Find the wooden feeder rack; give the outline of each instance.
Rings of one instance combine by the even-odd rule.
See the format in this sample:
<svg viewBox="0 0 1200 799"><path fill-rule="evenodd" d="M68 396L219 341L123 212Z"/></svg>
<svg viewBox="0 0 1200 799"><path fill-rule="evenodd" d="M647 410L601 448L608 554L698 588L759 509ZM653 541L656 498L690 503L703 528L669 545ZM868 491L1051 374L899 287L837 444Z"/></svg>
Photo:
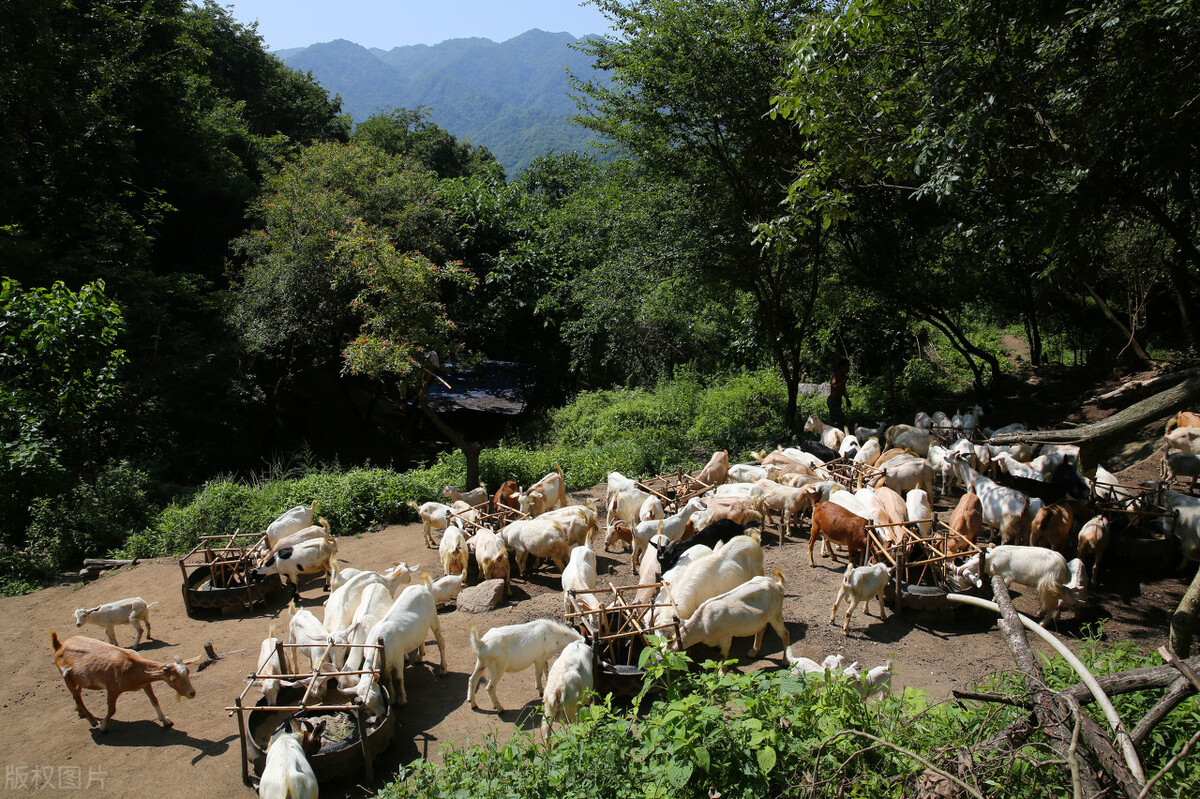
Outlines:
<svg viewBox="0 0 1200 799"><path fill-rule="evenodd" d="M533 517L516 509L505 507L498 511L488 514L481 514L478 521L469 521L456 514L452 515L456 522L469 536L474 536L482 528L487 528L494 532L498 532L507 525L515 521L529 519Z"/></svg>
<svg viewBox="0 0 1200 799"><path fill-rule="evenodd" d="M660 500L666 514L673 514L683 507L691 499L711 491L716 487L699 480L683 470L675 473L635 482L637 487Z"/></svg>
<svg viewBox="0 0 1200 799"><path fill-rule="evenodd" d="M640 690L643 672L637 665L638 654L649 644L648 635L668 630L679 637L679 624L676 605L670 593L669 585L664 583L616 587L612 584L606 589L574 589L567 592L569 609L565 616L567 624L576 628L591 646L598 662L597 687L621 695L632 696ZM636 591L651 589L665 589L668 602L631 602ZM641 620L647 610L657 608L671 612L671 622L647 627ZM593 597L592 603L585 600L584 596ZM611 598L606 605L601 598Z"/></svg>
<svg viewBox="0 0 1200 799"><path fill-rule="evenodd" d="M1167 507L1163 492L1170 487L1161 481L1151 488L1136 485L1092 481L1088 500L1099 515L1106 517L1112 522L1120 522L1124 528L1145 529L1143 525L1145 521L1160 518L1171 518L1168 533L1173 532L1178 516L1177 512ZM1123 492L1124 496L1118 495L1118 491Z"/></svg>
<svg viewBox="0 0 1200 799"><path fill-rule="evenodd" d="M198 544L178 561L183 578L182 593L188 615L199 609L225 609L238 606L249 608L281 590L283 585L278 575L257 578L251 574L257 566L259 555L267 549L265 533L241 534L235 530L233 534L201 536Z"/></svg>
<svg viewBox="0 0 1200 799"><path fill-rule="evenodd" d="M951 529L945 523L930 519L933 524L930 535L924 538L911 530L921 521L867 525L867 561L871 560L873 554L894 568L892 590L895 612L900 614L906 593L912 593L912 587L921 586L938 589L948 581L948 565L953 561L970 557L981 552L982 548ZM881 529L901 527L904 535L901 540L894 542L885 537ZM925 556L917 560L911 560L914 548L919 544L925 549ZM956 540L965 546L961 552L949 553L950 542Z"/></svg>
<svg viewBox="0 0 1200 799"><path fill-rule="evenodd" d="M395 715L391 707L391 695L385 691L383 716L373 728L368 727L366 707L354 702L309 704L310 693L317 678L323 679L374 675L377 682L386 671L384 647L380 641L374 644L347 644L350 648L376 649L375 668L368 670L320 670L330 649L322 655L312 672L262 675L256 671L247 675L247 685L234 700L234 705L225 708L230 716L237 715L241 750L242 778L245 784L252 785L258 766L258 757L250 758L250 746L265 758L266 750L255 743L249 724L249 715L259 711L291 714L281 718L280 723L307 712L348 713L356 720L358 741L329 752L320 751L308 758L319 780L332 779L357 769L355 765L361 756L362 770L370 783L374 778L372 760L392 741ZM247 706L246 697L256 681L263 678L293 681L314 678L299 703L269 705L264 698L257 704ZM276 642L276 656L285 669L290 662L285 651L308 647L304 645Z"/></svg>
<svg viewBox="0 0 1200 799"><path fill-rule="evenodd" d="M851 460L843 457L829 462L822 467L830 476L833 480L848 490L852 491L867 483L872 479L883 474L883 470L867 464Z"/></svg>

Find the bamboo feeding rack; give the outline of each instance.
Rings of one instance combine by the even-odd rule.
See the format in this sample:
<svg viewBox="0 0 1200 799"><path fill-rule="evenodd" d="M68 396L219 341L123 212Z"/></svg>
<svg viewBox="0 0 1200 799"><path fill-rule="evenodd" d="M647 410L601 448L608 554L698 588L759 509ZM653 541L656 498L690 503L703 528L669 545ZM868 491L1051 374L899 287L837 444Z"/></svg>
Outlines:
<svg viewBox="0 0 1200 799"><path fill-rule="evenodd" d="M669 514L675 513L691 499L703 495L716 487L699 480L683 470L675 473L635 482L637 487L657 498L662 504L665 512Z"/></svg>
<svg viewBox="0 0 1200 799"><path fill-rule="evenodd" d="M1158 482L1152 489L1138 485L1092 481L1089 500L1099 515L1105 516L1112 522L1120 522L1126 527L1143 529L1143 521L1161 518L1169 518L1168 535L1172 533L1178 517L1177 512L1167 507L1165 502L1164 491L1170 487L1163 482Z"/></svg>
<svg viewBox="0 0 1200 799"><path fill-rule="evenodd" d="M640 689L643 672L637 665L637 657L649 643L648 635L670 631L678 639L679 625L676 606L667 583L658 583L617 587L611 584L605 589L574 589L567 592L569 610L565 615L566 622L577 629L591 646L598 662L598 681L607 681L607 687L616 693L631 695ZM667 602L631 602L630 595L644 589L665 590ZM647 625L641 620L649 609L659 609L670 613L670 622ZM586 596L593 597L595 604L582 600ZM606 605L600 597L610 598Z"/></svg>
<svg viewBox="0 0 1200 799"><path fill-rule="evenodd" d="M893 568L893 596L895 611L900 614L905 586L943 586L948 580L948 565L953 561L969 557L982 551L980 547L935 518L925 520L867 525L867 561L871 560L873 554ZM903 530L899 541L892 541L879 531L897 527ZM912 530L923 521L931 521L931 535L922 536ZM962 551L950 553L950 544L953 540L962 545ZM924 551L924 555L913 561L912 556L918 544Z"/></svg>
<svg viewBox="0 0 1200 799"><path fill-rule="evenodd" d="M358 735L357 742L332 752L318 752L309 758L319 779L328 778L344 771L349 752L357 750L362 760L362 767L368 782L374 781L372 759L390 743L394 725L390 694L385 692L383 715L373 728L368 725L366 707L354 701L336 703L308 703L317 680L371 675L378 684L382 675L387 673L384 647L381 641L373 644L347 644L349 648L375 649L375 668L352 670L322 670L324 662L332 647L327 647L309 673L263 674L259 672L260 664L246 677L247 685L234 700L234 705L225 708L230 716L237 715L241 749L242 777L245 784L252 784L250 745L265 755L265 747L258 746L249 727L248 715L257 712L291 714L281 718L281 723L302 713L315 712L334 713L345 712L354 718ZM257 681L264 678L276 680L311 680L299 703L246 705L246 695ZM287 651L308 647L298 644L287 644L277 641L275 657L285 670L289 670Z"/></svg>
<svg viewBox="0 0 1200 799"><path fill-rule="evenodd" d="M242 534L236 530L231 535L201 535L198 544L178 561L183 578L182 590L186 611L190 615L197 609L223 609L240 605L250 609L256 602L265 602L268 597L282 588L282 583L276 574L257 579L252 574L257 564L259 554L267 551L266 533Z"/></svg>

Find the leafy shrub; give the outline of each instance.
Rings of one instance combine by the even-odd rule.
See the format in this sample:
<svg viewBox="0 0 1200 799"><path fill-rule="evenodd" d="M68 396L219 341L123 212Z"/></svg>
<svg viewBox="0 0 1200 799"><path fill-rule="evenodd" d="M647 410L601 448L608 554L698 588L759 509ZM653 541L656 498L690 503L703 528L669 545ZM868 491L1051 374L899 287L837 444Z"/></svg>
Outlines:
<svg viewBox="0 0 1200 799"><path fill-rule="evenodd" d="M361 533L378 524L401 523L415 520L416 512L408 503L429 498L431 491L419 472L401 473L383 469L352 469L343 472L324 470L293 479L263 481L254 485L225 478L210 481L188 502L170 504L151 526L130 537L123 551L128 557L148 557L183 553L195 545L201 535L262 530L283 511L296 505L316 503L316 513L327 520L336 535Z"/></svg>
<svg viewBox="0 0 1200 799"><path fill-rule="evenodd" d="M631 448L636 454L609 468L639 474L659 473L700 466L710 452L721 448L739 453L792 440L784 422L787 393L779 376L768 369L703 381L694 371L679 369L674 379L661 381L653 390L631 389L584 392L551 415L547 436L552 448L573 447L593 447L605 451L618 444Z"/></svg>
<svg viewBox="0 0 1200 799"><path fill-rule="evenodd" d="M156 510L148 503L149 477L144 473L123 461L104 466L94 480L81 482L64 494L36 499L31 506L31 522L28 529L29 546L34 552L44 553L55 568L70 566L89 556L103 556L122 544L131 531L145 528Z"/></svg>
<svg viewBox="0 0 1200 799"><path fill-rule="evenodd" d="M909 752L937 765L953 762L961 750L971 751L970 777L987 796L1016 798L1070 795L1069 774L1035 730L1028 744L1015 754L995 745L992 737L1025 714L1020 708L986 703L951 701L933 704L917 691L864 704L854 683L843 677L804 680L786 671L721 674L712 660L695 670L686 654L668 652L658 660L649 647L642 656L648 684L658 688L662 698L649 702L644 691L627 710L614 707L610 696L581 711L579 723L558 729L551 748L522 731L502 745L490 734L477 744L444 748L441 766L418 760L380 793L384 797L608 797L765 797L802 796L899 797L914 795L925 765ZM1144 759L1149 774L1158 769L1196 729L1198 699L1193 698L1162 724L1162 748ZM1155 660L1131 644L1103 650L1093 644L1084 651L1099 673L1128 669ZM1200 773L1176 766L1173 783L1163 784L1164 795L1193 796ZM1047 661L1047 678L1059 688L1076 682L1062 660ZM1007 675L988 685L1024 694L1017 677ZM1148 709L1157 696L1138 700ZM1131 705L1129 719L1142 709Z"/></svg>

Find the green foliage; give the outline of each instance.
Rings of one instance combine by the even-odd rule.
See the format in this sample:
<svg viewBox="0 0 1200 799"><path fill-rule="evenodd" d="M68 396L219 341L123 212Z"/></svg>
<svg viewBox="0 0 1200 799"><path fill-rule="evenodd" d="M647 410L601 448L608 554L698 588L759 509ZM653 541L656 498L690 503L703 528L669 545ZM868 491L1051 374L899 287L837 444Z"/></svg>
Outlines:
<svg viewBox="0 0 1200 799"><path fill-rule="evenodd" d="M635 474L662 473L680 468L694 468L716 449L729 449L732 455L792 440L785 423L786 390L777 374L764 370L703 381L696 372L681 369L673 380L661 380L654 389L621 389L581 393L570 403L552 412L546 439L556 446L602 446L620 442L634 446L646 468L634 470Z"/></svg>
<svg viewBox="0 0 1200 799"><path fill-rule="evenodd" d="M157 511L148 500L150 488L148 476L125 461L106 465L93 481L82 482L64 494L50 498L40 498L33 503L31 521L28 532L30 548L36 553L44 553L56 567L66 567L78 563L85 557L105 557L111 551L121 546L132 532L144 529Z"/></svg>
<svg viewBox="0 0 1200 799"><path fill-rule="evenodd" d="M411 329L397 331L393 341L404 350L398 360L406 360L414 346L428 346L427 339L445 337L446 321L422 337L427 322L439 317L435 287L439 271L427 258L440 258L449 233L445 214L431 204L435 181L431 174L373 145L328 143L311 146L268 178L257 211L262 227L241 237L236 245L247 261L237 284L237 299L230 318L249 349L267 361L272 368L287 371L303 365L340 366L344 341L360 333L379 345L362 354L383 356L394 324L386 319L417 310ZM443 276L456 277L457 270L447 269Z"/></svg>
<svg viewBox="0 0 1200 799"><path fill-rule="evenodd" d="M469 142L461 141L428 120L430 113L423 105L414 109L384 109L355 126L351 140L370 144L391 154L411 159L425 170L432 172L442 179L466 176L496 161L486 147L473 146Z"/></svg>
<svg viewBox="0 0 1200 799"><path fill-rule="evenodd" d="M609 20L616 35L582 45L600 67L611 71L611 83L575 78L571 84L581 100L579 122L636 155L647 173L676 190L673 208L695 210L694 216L671 215L673 240L700 249L698 257L687 257L671 272L675 282L660 282L690 295L697 285L725 304L746 302L745 325L753 331L759 358L772 360L789 389L786 419L793 422L795 393L804 364L804 350L825 295L819 289L822 278L838 265L830 259L830 244L820 228L754 235L751 228L774 217L785 195L779 179L805 147L795 128L766 114L778 75L788 62L790 42L799 34L815 4L793 0L751 3L725 1L693 3L670 0L598 0L595 4ZM615 296L615 286L609 283L596 297ZM580 315L583 322L602 317Z"/></svg>
<svg viewBox="0 0 1200 799"><path fill-rule="evenodd" d="M210 481L192 497L170 504L150 526L130 537L122 549L128 557L144 557L180 554L194 546L201 535L224 534L239 530L244 533L264 530L271 521L288 508L316 501L316 513L328 521L335 536L364 533L376 525L409 522L416 518L415 510L406 503L431 499L434 494L431 484L422 481L419 473L404 474L382 469L321 470L297 478L268 480L251 484L224 477Z"/></svg>
<svg viewBox="0 0 1200 799"><path fill-rule="evenodd" d="M615 708L610 695L581 710L579 723L557 729L549 747L520 731L504 745L487 735L482 741L444 747L441 765L415 761L379 794L383 797L517 797L540 796L609 797L790 797L901 797L914 795L925 766L901 748L936 764L953 763L961 750L969 751L972 762L966 778L986 795L1009 799L1069 795L1069 774L1037 733L1015 754L986 741L1022 716L1021 709L982 703L955 701L931 704L917 691L863 703L857 685L844 677L802 679L787 671L720 674L717 662L706 661L698 671L685 654L645 648L641 663L656 699L643 692L628 710ZM1161 725L1161 745L1144 761L1151 774L1195 731L1198 699L1191 698ZM1100 674L1156 662L1152 656L1130 644L1103 651L1091 646L1085 652ZM1192 796L1199 775L1180 764L1162 787L1163 796ZM1052 688L1077 683L1061 659L1046 663ZM1151 698L1126 701L1127 718L1136 718L1154 702ZM1015 675L987 688L1015 688ZM873 735L893 746L864 738Z"/></svg>
<svg viewBox="0 0 1200 799"><path fill-rule="evenodd" d="M0 501L0 545L19 546L30 514L29 503L37 496L52 496L69 484L72 474L93 472L101 455L106 416L121 393L120 372L126 361L125 351L116 345L125 325L120 308L106 295L103 281L85 285L76 293L59 282L47 289L22 289L17 282L6 278L0 281L0 406L5 409L0 418L0 482L6 486Z"/></svg>

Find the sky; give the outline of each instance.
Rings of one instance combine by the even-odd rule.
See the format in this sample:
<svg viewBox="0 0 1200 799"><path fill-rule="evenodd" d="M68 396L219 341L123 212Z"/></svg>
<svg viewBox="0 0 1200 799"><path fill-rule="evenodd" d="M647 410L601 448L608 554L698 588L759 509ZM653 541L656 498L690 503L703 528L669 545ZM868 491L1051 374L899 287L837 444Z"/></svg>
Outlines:
<svg viewBox="0 0 1200 799"><path fill-rule="evenodd" d="M594 6L579 7L577 0L409 0L218 0L222 6L229 7L234 18L245 25L258 20L258 32L269 50L289 49L343 38L364 46L384 49L413 44L436 44L450 38L481 37L501 42L533 28L554 32L567 32L575 36L607 33L607 21Z"/></svg>

